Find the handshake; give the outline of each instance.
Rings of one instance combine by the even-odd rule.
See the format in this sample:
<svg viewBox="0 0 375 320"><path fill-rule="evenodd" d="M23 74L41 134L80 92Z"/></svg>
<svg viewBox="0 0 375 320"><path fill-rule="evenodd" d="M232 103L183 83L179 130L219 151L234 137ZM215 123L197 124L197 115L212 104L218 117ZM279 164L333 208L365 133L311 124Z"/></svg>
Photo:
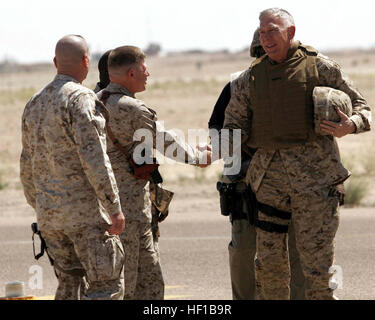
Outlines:
<svg viewBox="0 0 375 320"><path fill-rule="evenodd" d="M210 145L206 144L207 145L197 145L196 148L198 152L199 157L197 163L193 164L196 166L201 167L199 168L204 168L212 164L212 150Z"/></svg>

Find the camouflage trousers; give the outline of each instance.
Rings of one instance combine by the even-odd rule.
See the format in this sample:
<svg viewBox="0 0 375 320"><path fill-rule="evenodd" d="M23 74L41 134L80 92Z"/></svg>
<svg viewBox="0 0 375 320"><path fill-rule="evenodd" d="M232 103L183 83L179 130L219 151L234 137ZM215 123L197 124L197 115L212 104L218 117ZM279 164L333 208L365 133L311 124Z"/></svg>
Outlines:
<svg viewBox="0 0 375 320"><path fill-rule="evenodd" d="M256 231L254 226L249 224L248 219L235 219L232 223L232 239L228 246L229 256L229 261L233 300L246 300L263 299L262 290L258 280L256 282L255 269L259 264L256 258ZM294 229L292 224L288 235L289 259L291 274L290 288L291 296L291 300L305 300L305 281L296 247Z"/></svg>
<svg viewBox="0 0 375 320"><path fill-rule="evenodd" d="M111 235L103 228L97 227L91 227L69 231L60 231L56 230L46 231L41 231L42 235L46 242L48 253L54 261L55 272L58 279L58 287L55 296L55 300L75 300L80 298L84 300L122 300L124 292L124 283L122 273L124 258L124 251L119 236Z"/></svg>
<svg viewBox="0 0 375 320"><path fill-rule="evenodd" d="M332 187L323 187L317 190L300 189L292 188L290 181L280 157L277 153L271 163L256 194L257 199L260 203L259 218L256 231L257 235L257 256L259 264L257 268L257 277L260 282L265 299L289 299L290 289L290 276L289 255L287 242L288 234L284 231L292 221L295 230L296 244L306 282L306 299L334 299L333 292L329 285L330 275L329 271L334 262L334 239L339 223L339 200L337 196L330 196Z"/></svg>
<svg viewBox="0 0 375 320"><path fill-rule="evenodd" d="M58 269L54 268L55 274L58 279L58 288L55 295L55 300L84 300L86 292L89 286L85 276L70 274L63 272Z"/></svg>
<svg viewBox="0 0 375 320"><path fill-rule="evenodd" d="M124 274L125 282L125 291L124 300L160 300L164 299L164 281L161 268L157 237L153 235L151 223L142 223L138 221L127 221L125 230L120 236L124 246L125 254Z"/></svg>

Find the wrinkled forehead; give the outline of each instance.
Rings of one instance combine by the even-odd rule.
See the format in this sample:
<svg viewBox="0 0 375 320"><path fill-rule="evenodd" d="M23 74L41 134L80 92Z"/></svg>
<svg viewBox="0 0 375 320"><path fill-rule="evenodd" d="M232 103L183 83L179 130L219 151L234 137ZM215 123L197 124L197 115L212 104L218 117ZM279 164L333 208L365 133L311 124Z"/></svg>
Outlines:
<svg viewBox="0 0 375 320"><path fill-rule="evenodd" d="M286 26L286 21L283 19L281 17L272 15L268 15L260 19L260 31L262 31L270 29L284 29Z"/></svg>

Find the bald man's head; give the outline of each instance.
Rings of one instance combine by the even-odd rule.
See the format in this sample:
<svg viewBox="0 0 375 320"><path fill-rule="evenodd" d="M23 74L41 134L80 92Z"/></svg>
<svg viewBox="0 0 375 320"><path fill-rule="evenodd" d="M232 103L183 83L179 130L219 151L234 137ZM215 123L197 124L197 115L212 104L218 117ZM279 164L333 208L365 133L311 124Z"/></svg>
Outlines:
<svg viewBox="0 0 375 320"><path fill-rule="evenodd" d="M55 50L55 57L54 61L59 73L62 73L70 75L77 72L81 74L84 70L86 73L81 81L86 77L88 69L89 55L89 49L87 44L85 40L82 36L78 35L67 35L62 38L57 42Z"/></svg>
<svg viewBox="0 0 375 320"><path fill-rule="evenodd" d="M88 46L85 40L82 36L76 35L67 35L62 38L57 42L55 50L55 55L57 60L59 64L74 64L81 61L85 55L88 55L89 51Z"/></svg>

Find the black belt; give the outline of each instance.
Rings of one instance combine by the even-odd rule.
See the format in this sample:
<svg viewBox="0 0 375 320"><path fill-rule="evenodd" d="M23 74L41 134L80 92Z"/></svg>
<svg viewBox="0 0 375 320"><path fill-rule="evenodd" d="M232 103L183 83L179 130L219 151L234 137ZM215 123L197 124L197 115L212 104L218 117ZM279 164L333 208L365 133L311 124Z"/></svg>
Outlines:
<svg viewBox="0 0 375 320"><path fill-rule="evenodd" d="M266 232L283 233L287 233L288 231L288 225L283 225L275 223L262 220L259 220L258 213L259 212L257 212L255 220L255 226ZM258 210L270 217L276 217L285 220L290 220L291 218L291 213L289 212L280 210L268 205L259 202L257 203L258 209Z"/></svg>
<svg viewBox="0 0 375 320"><path fill-rule="evenodd" d="M267 221L259 220L257 219L255 222L255 226L259 228L264 231L268 232L281 233L287 233L288 231L288 225L283 225L272 223Z"/></svg>
<svg viewBox="0 0 375 320"><path fill-rule="evenodd" d="M276 217L285 220L290 220L291 218L291 213L289 212L280 210L265 204L258 202L258 208L260 211L268 216L272 217Z"/></svg>

